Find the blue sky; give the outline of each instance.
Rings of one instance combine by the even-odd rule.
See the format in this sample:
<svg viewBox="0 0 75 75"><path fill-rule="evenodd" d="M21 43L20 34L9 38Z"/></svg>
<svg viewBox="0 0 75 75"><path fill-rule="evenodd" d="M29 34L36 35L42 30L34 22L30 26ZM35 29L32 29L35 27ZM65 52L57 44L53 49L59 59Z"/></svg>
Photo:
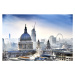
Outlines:
<svg viewBox="0 0 75 75"><path fill-rule="evenodd" d="M19 38L24 31L24 27L26 23L27 24L28 32L31 36L31 30L33 27L36 21L36 23L35 27L37 35L37 39L41 39L46 38L47 39L52 35L56 36L59 32L60 33L65 37L63 38L69 38L73 37L73 15L71 14L3 14L2 17L2 24L3 22L2 27L3 38L9 37L8 36L9 32L10 33L13 39L14 38ZM15 35L16 33L17 35L18 36Z"/></svg>

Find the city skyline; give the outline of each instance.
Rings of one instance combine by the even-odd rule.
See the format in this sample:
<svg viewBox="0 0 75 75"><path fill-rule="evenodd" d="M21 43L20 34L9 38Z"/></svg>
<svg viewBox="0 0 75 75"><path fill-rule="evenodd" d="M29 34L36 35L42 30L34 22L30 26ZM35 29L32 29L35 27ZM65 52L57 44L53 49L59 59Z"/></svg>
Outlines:
<svg viewBox="0 0 75 75"><path fill-rule="evenodd" d="M72 37L72 20L73 16L71 14L69 15L3 15L3 27L5 27L5 29L3 31L6 33L8 33L4 35L7 36L5 35L9 34L9 38L2 38L3 47L3 51L2 53L3 57L3 61L8 61L12 60L17 61L23 60L24 61L73 61L73 39L71 39ZM14 37L17 36L17 38ZM65 37L66 39L63 38ZM13 39L12 37L13 35ZM16 39L16 43L15 41ZM58 37L59 36L61 37Z"/></svg>
<svg viewBox="0 0 75 75"><path fill-rule="evenodd" d="M3 38L8 38L9 37L9 33L10 33L12 38L20 38L21 34L25 33L24 32L25 25L26 23L28 33L31 35L31 31L33 28L35 24L36 35L36 39L38 40L39 39L49 39L50 36L53 35L56 37L57 34L60 33L62 34L64 38L72 38L73 36L73 28L72 30L73 26L73 22L72 24L73 20L73 15L72 14L68 14L67 16L67 14L63 15L64 14L59 15L47 14L49 15L45 14L41 15L42 14L38 15L33 15L29 14L28 16L28 14L22 15L24 14L3 14L2 17L3 17L2 24L3 22L2 29ZM35 21L36 22L36 26L35 23ZM17 33L17 37L16 35Z"/></svg>

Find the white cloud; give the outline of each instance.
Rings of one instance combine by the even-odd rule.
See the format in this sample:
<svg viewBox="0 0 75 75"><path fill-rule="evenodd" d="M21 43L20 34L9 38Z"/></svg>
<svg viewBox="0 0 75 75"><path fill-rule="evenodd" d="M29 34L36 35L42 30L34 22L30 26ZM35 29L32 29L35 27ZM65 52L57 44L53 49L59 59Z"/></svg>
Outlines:
<svg viewBox="0 0 75 75"><path fill-rule="evenodd" d="M60 33L65 37L63 38L67 38L72 37L72 34L68 32L66 32L59 28L56 28L52 27L52 24L48 24L51 26L49 27L47 27L45 22L44 24L43 21L44 20L39 20L33 19L29 20L17 18L18 17L9 16L7 17L6 18L3 24L3 37L8 37L9 32L10 33L12 38L20 38L21 34L23 34L25 26L26 23L27 25L27 30L30 35L31 35L31 31L35 23L36 20L36 27L35 25L36 33L36 38L38 39L42 39L43 38L47 39L51 36L49 35L54 35L55 36L59 33ZM11 17L10 19L8 18Z"/></svg>

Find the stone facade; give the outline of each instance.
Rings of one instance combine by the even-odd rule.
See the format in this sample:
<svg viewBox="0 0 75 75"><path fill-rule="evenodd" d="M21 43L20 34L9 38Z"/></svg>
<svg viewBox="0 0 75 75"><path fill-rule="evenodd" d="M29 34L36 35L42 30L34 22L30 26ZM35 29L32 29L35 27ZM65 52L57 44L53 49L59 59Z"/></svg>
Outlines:
<svg viewBox="0 0 75 75"><path fill-rule="evenodd" d="M33 48L33 42L29 41L21 41L17 44L19 45L19 50L32 50Z"/></svg>

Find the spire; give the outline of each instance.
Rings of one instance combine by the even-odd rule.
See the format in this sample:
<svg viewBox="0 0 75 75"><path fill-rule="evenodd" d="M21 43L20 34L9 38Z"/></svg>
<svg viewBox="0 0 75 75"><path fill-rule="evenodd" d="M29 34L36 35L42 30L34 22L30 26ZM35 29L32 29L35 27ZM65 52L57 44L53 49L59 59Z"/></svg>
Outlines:
<svg viewBox="0 0 75 75"><path fill-rule="evenodd" d="M50 49L51 48L50 45L49 39L47 42L47 49Z"/></svg>
<svg viewBox="0 0 75 75"><path fill-rule="evenodd" d="M27 33L27 28L25 23L25 26L24 33Z"/></svg>
<svg viewBox="0 0 75 75"><path fill-rule="evenodd" d="M37 45L37 49L40 48L40 41L38 39Z"/></svg>
<svg viewBox="0 0 75 75"><path fill-rule="evenodd" d="M48 42L49 44L49 39Z"/></svg>
<svg viewBox="0 0 75 75"><path fill-rule="evenodd" d="M38 41L39 43L39 40Z"/></svg>
<svg viewBox="0 0 75 75"><path fill-rule="evenodd" d="M26 28L26 23L25 26Z"/></svg>
<svg viewBox="0 0 75 75"><path fill-rule="evenodd" d="M34 28L35 29L36 22L35 21Z"/></svg>
<svg viewBox="0 0 75 75"><path fill-rule="evenodd" d="M34 28L35 30L35 26L34 24Z"/></svg>

